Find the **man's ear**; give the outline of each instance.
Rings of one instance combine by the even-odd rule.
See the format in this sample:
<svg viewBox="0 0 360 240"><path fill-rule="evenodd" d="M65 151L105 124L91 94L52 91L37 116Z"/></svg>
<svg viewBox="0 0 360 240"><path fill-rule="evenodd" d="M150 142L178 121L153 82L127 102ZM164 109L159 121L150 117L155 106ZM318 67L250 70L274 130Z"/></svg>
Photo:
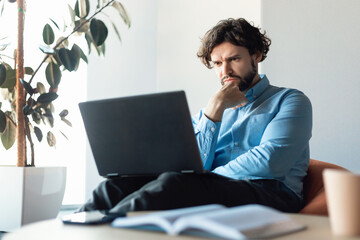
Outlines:
<svg viewBox="0 0 360 240"><path fill-rule="evenodd" d="M261 61L262 57L262 53L261 52L257 52L252 56L254 56L254 60L257 64L258 63Z"/></svg>

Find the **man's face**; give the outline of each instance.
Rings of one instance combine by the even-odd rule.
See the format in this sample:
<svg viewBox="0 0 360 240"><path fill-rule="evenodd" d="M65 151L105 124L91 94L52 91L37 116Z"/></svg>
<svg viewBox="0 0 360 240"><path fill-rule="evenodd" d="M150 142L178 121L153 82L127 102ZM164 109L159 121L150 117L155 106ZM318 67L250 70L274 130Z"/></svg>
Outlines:
<svg viewBox="0 0 360 240"><path fill-rule="evenodd" d="M234 45L228 42L224 42L214 48L211 54L211 61L214 67L216 73L221 81L222 86L223 85L230 81L236 81L239 87L239 91L244 91L248 89L258 81L259 77L257 72L257 68L258 62L262 58L255 54L250 56L248 49L244 47Z"/></svg>

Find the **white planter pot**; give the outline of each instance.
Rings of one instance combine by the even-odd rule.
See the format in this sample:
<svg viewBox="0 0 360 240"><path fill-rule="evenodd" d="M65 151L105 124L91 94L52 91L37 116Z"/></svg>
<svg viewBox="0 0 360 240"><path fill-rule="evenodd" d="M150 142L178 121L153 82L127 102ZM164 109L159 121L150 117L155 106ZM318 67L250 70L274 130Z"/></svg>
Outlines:
<svg viewBox="0 0 360 240"><path fill-rule="evenodd" d="M0 166L0 231L11 232L26 224L38 221L49 219L56 218L61 206L64 194L66 182L66 167L22 167Z"/></svg>

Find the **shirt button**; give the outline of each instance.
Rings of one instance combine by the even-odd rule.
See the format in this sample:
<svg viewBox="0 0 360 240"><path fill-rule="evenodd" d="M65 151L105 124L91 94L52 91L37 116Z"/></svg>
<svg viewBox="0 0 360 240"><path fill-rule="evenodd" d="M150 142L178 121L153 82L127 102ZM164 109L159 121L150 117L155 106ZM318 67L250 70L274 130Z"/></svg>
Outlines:
<svg viewBox="0 0 360 240"><path fill-rule="evenodd" d="M237 142L235 142L234 145L237 146L240 144Z"/></svg>
<svg viewBox="0 0 360 240"><path fill-rule="evenodd" d="M206 153L203 154L205 158L207 155Z"/></svg>
<svg viewBox="0 0 360 240"><path fill-rule="evenodd" d="M213 127L210 129L213 133L215 130L215 128Z"/></svg>

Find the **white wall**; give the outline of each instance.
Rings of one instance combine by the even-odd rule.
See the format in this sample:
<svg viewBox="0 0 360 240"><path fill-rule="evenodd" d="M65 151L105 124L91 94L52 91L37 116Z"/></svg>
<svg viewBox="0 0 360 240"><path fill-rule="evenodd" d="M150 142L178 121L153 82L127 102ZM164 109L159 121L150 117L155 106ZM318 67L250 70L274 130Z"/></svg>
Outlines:
<svg viewBox="0 0 360 240"><path fill-rule="evenodd" d="M359 123L360 113L360 96L359 92L360 86L360 24L360 1L356 0L341 1L337 0L304 0L300 1L292 0L273 0L271 1L262 1L262 26L268 33L273 42L268 57L261 67L268 76L272 84L296 88L302 90L311 100L313 107L313 136L311 140L311 156L316 159L339 164L354 171L360 171L360 150L357 137L360 136L360 127Z"/></svg>

